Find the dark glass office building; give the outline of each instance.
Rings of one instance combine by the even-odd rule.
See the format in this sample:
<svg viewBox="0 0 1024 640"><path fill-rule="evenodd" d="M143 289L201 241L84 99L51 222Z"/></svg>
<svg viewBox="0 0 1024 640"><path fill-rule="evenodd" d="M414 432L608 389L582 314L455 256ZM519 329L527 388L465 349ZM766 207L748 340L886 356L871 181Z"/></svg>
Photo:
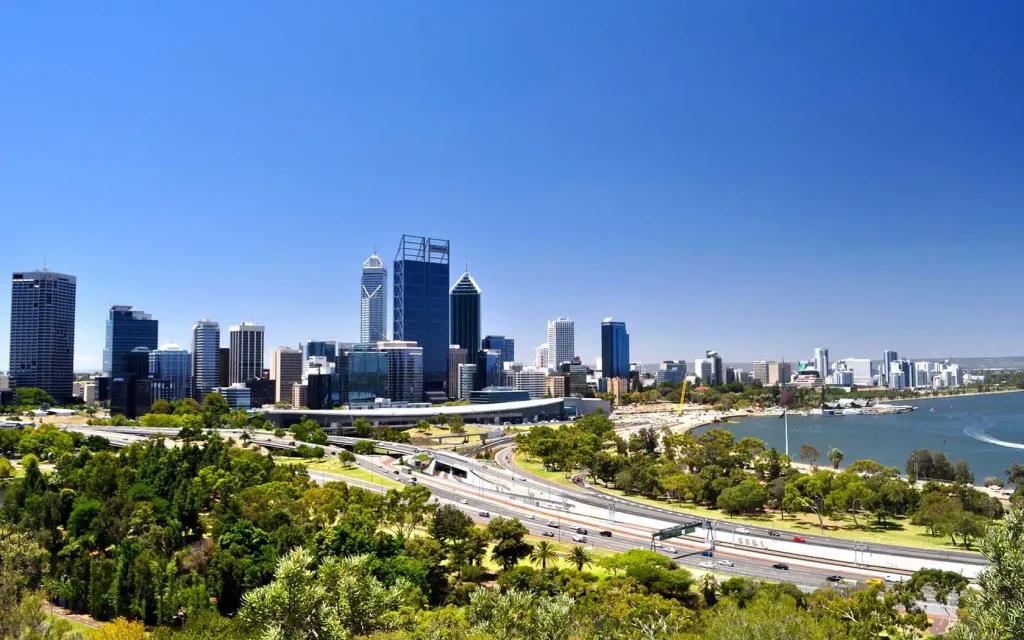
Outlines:
<svg viewBox="0 0 1024 640"><path fill-rule="evenodd" d="M121 415L126 418L133 419L149 413L154 402L159 399L173 400L174 390L172 381L145 377L138 379L131 375L112 378L110 384L110 415Z"/></svg>
<svg viewBox="0 0 1024 640"><path fill-rule="evenodd" d="M476 379L474 385L474 390L480 390L501 385L502 359L502 351L494 349L482 349L477 352L476 366Z"/></svg>
<svg viewBox="0 0 1024 640"><path fill-rule="evenodd" d="M377 398L389 398L389 372L388 353L374 349L373 345L363 344L355 344L350 351L345 352L345 362L344 369L347 376L347 383L345 404L352 404L373 403Z"/></svg>
<svg viewBox="0 0 1024 640"><path fill-rule="evenodd" d="M602 363L602 378L619 378L628 379L630 374L629 357L629 338L624 322L613 321L610 317L601 323Z"/></svg>
<svg viewBox="0 0 1024 640"><path fill-rule="evenodd" d="M449 339L449 241L403 234L394 264L394 325L393 340L398 341L412 341L422 348L423 396L432 401L442 401L446 399L447 368Z"/></svg>
<svg viewBox="0 0 1024 640"><path fill-rule="evenodd" d="M470 354L476 353L481 347L481 289L467 270L450 290L450 313L451 319L450 344L467 349Z"/></svg>
<svg viewBox="0 0 1024 640"><path fill-rule="evenodd" d="M330 363L338 363L338 350L336 341L309 341L302 344L303 359L303 363L307 363L309 358L313 356L324 357Z"/></svg>
<svg viewBox="0 0 1024 640"><path fill-rule="evenodd" d="M502 362L514 362L514 340L503 336L494 336L488 335L483 338L481 349L491 349L500 351L502 355Z"/></svg>
<svg viewBox="0 0 1024 640"><path fill-rule="evenodd" d="M276 390L275 381L268 378L254 378L244 382L245 386L250 389L250 406L256 408L274 404L276 397Z"/></svg>
<svg viewBox="0 0 1024 640"><path fill-rule="evenodd" d="M106 341L103 353L103 374L116 378L128 375L128 356L136 347L143 347L150 351L158 348L158 322L150 315L126 305L115 305L110 307L106 328Z"/></svg>
<svg viewBox="0 0 1024 640"><path fill-rule="evenodd" d="M72 396L75 328L76 280L74 276L44 270L33 272L17 272L12 274L11 320L9 362L11 376L18 387L38 387L49 393L59 403L67 402Z"/></svg>

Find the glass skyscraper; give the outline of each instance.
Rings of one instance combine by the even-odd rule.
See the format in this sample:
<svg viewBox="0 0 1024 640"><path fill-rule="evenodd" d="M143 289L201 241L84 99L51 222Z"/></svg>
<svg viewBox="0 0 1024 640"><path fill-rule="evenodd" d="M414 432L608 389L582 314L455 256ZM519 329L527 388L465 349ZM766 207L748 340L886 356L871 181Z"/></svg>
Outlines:
<svg viewBox="0 0 1024 640"><path fill-rule="evenodd" d="M389 372L388 353L377 350L375 345L357 344L343 355L344 370L347 375L347 397L345 402L349 404L370 403L379 398L389 398Z"/></svg>
<svg viewBox="0 0 1024 640"><path fill-rule="evenodd" d="M403 234L394 264L394 341L415 341L422 349L422 390L429 399L440 401L446 399L445 393L449 340L449 241ZM393 366L389 375L395 378L395 370Z"/></svg>
<svg viewBox="0 0 1024 640"><path fill-rule="evenodd" d="M502 351L495 349L482 349L477 352L476 365L476 379L474 385L474 390L480 390L489 387L501 385L502 360Z"/></svg>
<svg viewBox="0 0 1024 640"><path fill-rule="evenodd" d="M481 348L481 289L467 270L450 289L450 344L456 344L474 354Z"/></svg>
<svg viewBox="0 0 1024 640"><path fill-rule="evenodd" d="M514 351L514 340L503 336L492 336L488 335L483 338L481 346L482 349L494 349L500 351L502 355L502 362L512 362L515 360Z"/></svg>
<svg viewBox="0 0 1024 640"><path fill-rule="evenodd" d="M621 378L628 379L630 374L629 359L629 338L624 322L615 321L609 317L601 323L602 365L602 378Z"/></svg>
<svg viewBox="0 0 1024 640"><path fill-rule="evenodd" d="M124 305L115 305L110 307L106 328L106 341L103 353L103 374L113 377L122 377L127 374L127 357L136 347L144 347L152 351L158 347L158 322L151 315Z"/></svg>
<svg viewBox="0 0 1024 640"><path fill-rule="evenodd" d="M17 272L12 274L11 322L10 341L10 374L18 387L40 387L62 404L72 398L75 327L76 277L45 270L34 272Z"/></svg>
<svg viewBox="0 0 1024 640"><path fill-rule="evenodd" d="M192 398L201 403L207 394L212 392L214 388L218 386L220 371L220 328L218 323L207 318L198 322L193 326L192 339Z"/></svg>
<svg viewBox="0 0 1024 640"><path fill-rule="evenodd" d="M382 261L377 254L373 253L362 265L361 286L361 312L360 343L374 343L387 340L385 329L386 323L387 271Z"/></svg>
<svg viewBox="0 0 1024 640"><path fill-rule="evenodd" d="M168 343L163 345L159 349L149 352L149 373L155 378L170 381L173 399L180 400L190 395L191 383L191 355L177 344Z"/></svg>
<svg viewBox="0 0 1024 640"><path fill-rule="evenodd" d="M423 400L424 392L424 349L412 342L404 341L389 341L377 343L378 350L387 354L388 362L388 396L392 402L400 403L419 402Z"/></svg>

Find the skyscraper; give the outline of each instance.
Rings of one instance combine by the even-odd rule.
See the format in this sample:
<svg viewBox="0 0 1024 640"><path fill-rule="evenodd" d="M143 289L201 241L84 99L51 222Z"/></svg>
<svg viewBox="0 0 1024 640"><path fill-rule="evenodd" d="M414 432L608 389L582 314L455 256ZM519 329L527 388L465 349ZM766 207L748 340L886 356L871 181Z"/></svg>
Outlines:
<svg viewBox="0 0 1024 640"><path fill-rule="evenodd" d="M514 362L514 340L503 336L496 336L488 335L481 340L481 349L493 349L501 352L501 358L502 362Z"/></svg>
<svg viewBox="0 0 1024 640"><path fill-rule="evenodd" d="M451 399L459 399L459 365L469 363L469 350L458 345L454 344L449 346L447 394Z"/></svg>
<svg viewBox="0 0 1024 640"><path fill-rule="evenodd" d="M413 342L405 341L386 341L377 343L377 350L387 353L388 359L388 391L390 399L394 402L408 403L423 401L423 383L424 349Z"/></svg>
<svg viewBox="0 0 1024 640"><path fill-rule="evenodd" d="M428 399L442 401L447 398L444 392L447 380L447 362L449 339L449 241L403 234L394 263L394 309L393 316L395 341L415 341L422 349L423 392ZM396 378L392 370L391 379Z"/></svg>
<svg viewBox="0 0 1024 640"><path fill-rule="evenodd" d="M768 385L768 362L762 358L758 360L754 360L752 364L753 374L752 373L753 380L759 382L763 385Z"/></svg>
<svg viewBox="0 0 1024 640"><path fill-rule="evenodd" d="M154 350L149 352L149 372L153 378L166 380L170 383L172 399L179 400L188 397L191 392L191 355L177 344L167 343Z"/></svg>
<svg viewBox="0 0 1024 640"><path fill-rule="evenodd" d="M605 378L621 378L628 379L630 371L629 362L629 339L625 323L620 321L615 321L611 318L606 318L601 325L601 333L602 357L601 375Z"/></svg>
<svg viewBox="0 0 1024 640"><path fill-rule="evenodd" d="M562 317L548 322L548 356L546 366L557 369L563 362L572 362L575 355L574 336L574 321L567 317Z"/></svg>
<svg viewBox="0 0 1024 640"><path fill-rule="evenodd" d="M336 341L308 341L302 344L301 360L302 374L303 378L308 375L309 363L311 357L323 357L328 362L337 364L341 354Z"/></svg>
<svg viewBox="0 0 1024 640"><path fill-rule="evenodd" d="M145 347L151 351L158 348L158 321L153 319L151 315L124 305L114 305L109 308L109 315L106 326L106 341L103 353L103 374L112 377L123 377L126 373L126 356L137 347Z"/></svg>
<svg viewBox="0 0 1024 640"><path fill-rule="evenodd" d="M386 268L377 254L373 253L362 265L361 286L361 312L360 343L372 343L387 340L385 329L386 323L387 273Z"/></svg>
<svg viewBox="0 0 1024 640"><path fill-rule="evenodd" d="M713 369L712 376L712 383L705 382L711 386L718 386L726 383L725 372L722 359L716 351L708 350L706 353L706 358L712 362Z"/></svg>
<svg viewBox="0 0 1024 640"><path fill-rule="evenodd" d="M465 348L471 356L481 348L481 290L467 269L450 289L450 344L458 344L461 348Z"/></svg>
<svg viewBox="0 0 1024 640"><path fill-rule="evenodd" d="M474 385L474 390L481 390L489 387L501 385L502 361L502 351L495 349L479 349L476 355L476 379Z"/></svg>
<svg viewBox="0 0 1024 640"><path fill-rule="evenodd" d="M889 384L889 373L891 370L891 363L896 361L898 358L897 352L893 350L887 350L883 352L882 365L882 377L883 375L882 384Z"/></svg>
<svg viewBox="0 0 1024 640"><path fill-rule="evenodd" d="M303 352L298 350L285 347L277 347L272 353L270 368L270 376L274 383L275 392L274 397L274 402L291 402L292 388L295 383L301 383L303 372Z"/></svg>
<svg viewBox="0 0 1024 640"><path fill-rule="evenodd" d="M264 338L265 328L259 325L244 322L230 327L230 365L229 384L243 383L248 380L262 377L263 369Z"/></svg>
<svg viewBox="0 0 1024 640"><path fill-rule="evenodd" d="M542 369L547 368L548 362L549 345L545 343L535 348L534 353L535 353L534 362L535 366Z"/></svg>
<svg viewBox="0 0 1024 640"><path fill-rule="evenodd" d="M207 394L211 393L218 385L220 358L220 328L217 322L208 319L204 319L194 324L192 332L192 398L201 403Z"/></svg>
<svg viewBox="0 0 1024 640"><path fill-rule="evenodd" d="M75 326L76 277L45 270L34 272L17 272L12 274L11 328L10 337L10 374L18 387L38 387L47 392L59 402L66 402L72 397Z"/></svg>
<svg viewBox="0 0 1024 640"><path fill-rule="evenodd" d="M829 368L830 364L829 359L829 352L828 348L814 348L814 354L815 368L817 369L822 379L826 379L829 374Z"/></svg>

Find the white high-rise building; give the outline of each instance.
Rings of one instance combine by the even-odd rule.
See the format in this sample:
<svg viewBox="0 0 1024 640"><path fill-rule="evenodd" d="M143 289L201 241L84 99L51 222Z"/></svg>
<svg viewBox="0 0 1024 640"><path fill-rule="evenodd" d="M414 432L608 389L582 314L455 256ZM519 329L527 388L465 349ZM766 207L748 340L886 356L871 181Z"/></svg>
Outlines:
<svg viewBox="0 0 1024 640"><path fill-rule="evenodd" d="M699 377L702 385L708 386L713 384L715 372L715 361L710 358L696 358L694 366L694 374Z"/></svg>
<svg viewBox="0 0 1024 640"><path fill-rule="evenodd" d="M461 400L469 400L471 391L473 390L476 376L477 365L472 363L460 363L458 366L458 373L459 385L457 397Z"/></svg>
<svg viewBox="0 0 1024 640"><path fill-rule="evenodd" d="M239 325L230 326L229 379L229 384L243 383L249 380L261 378L263 374L264 354L264 341L265 327L251 323L244 322Z"/></svg>
<svg viewBox="0 0 1024 640"><path fill-rule="evenodd" d="M204 319L194 324L192 332L192 355L191 394L192 398L201 403L207 394L211 393L218 384L219 370L220 328L217 322L208 319Z"/></svg>
<svg viewBox="0 0 1024 640"><path fill-rule="evenodd" d="M575 356L574 333L574 321L567 317L562 317L548 322L548 358L546 364L547 368L556 368L564 362L572 362Z"/></svg>
<svg viewBox="0 0 1024 640"><path fill-rule="evenodd" d="M303 381L303 354L301 350L284 347L278 347L271 353L270 372L270 378L275 382L275 402L282 403L290 403L293 395L293 384Z"/></svg>
<svg viewBox="0 0 1024 640"><path fill-rule="evenodd" d="M534 365L540 368L546 368L548 365L548 353L549 345L545 343L535 348L535 358Z"/></svg>
<svg viewBox="0 0 1024 640"><path fill-rule="evenodd" d="M847 358L845 362L847 369L852 372L854 376L854 380L853 384L857 386L872 386L873 382L873 373L871 369L871 359Z"/></svg>
<svg viewBox="0 0 1024 640"><path fill-rule="evenodd" d="M362 265L361 288L361 316L360 343L374 343L387 340L385 331L386 321L387 277L387 269L377 254L373 253Z"/></svg>
<svg viewBox="0 0 1024 640"><path fill-rule="evenodd" d="M768 361L763 359L753 361L753 380L759 382L763 385L768 385Z"/></svg>
<svg viewBox="0 0 1024 640"><path fill-rule="evenodd" d="M819 373L820 377L824 380L829 374L829 352L828 348L814 348L814 357L815 367Z"/></svg>

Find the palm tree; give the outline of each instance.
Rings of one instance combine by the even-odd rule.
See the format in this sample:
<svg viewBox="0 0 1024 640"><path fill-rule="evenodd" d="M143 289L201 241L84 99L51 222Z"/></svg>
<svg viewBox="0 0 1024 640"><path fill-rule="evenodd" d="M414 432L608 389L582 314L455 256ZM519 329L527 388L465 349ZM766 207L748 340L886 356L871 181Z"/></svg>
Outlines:
<svg viewBox="0 0 1024 640"><path fill-rule="evenodd" d="M838 469L839 465L843 459L844 455L842 451L833 447L829 449L828 458L831 462L834 469Z"/></svg>
<svg viewBox="0 0 1024 640"><path fill-rule="evenodd" d="M700 578L699 585L700 589L704 597L706 605L709 607L713 607L717 601L717 589L718 585L715 576L711 573L706 573Z"/></svg>
<svg viewBox="0 0 1024 640"><path fill-rule="evenodd" d="M530 559L533 564L541 563L542 570L546 570L546 565L548 561L554 561L558 556L553 546L548 541L540 541L530 553Z"/></svg>
<svg viewBox="0 0 1024 640"><path fill-rule="evenodd" d="M571 563L575 564L578 571L582 571L584 565L588 566L592 566L593 562L593 557L587 550L585 547L579 545L572 547L567 557L567 558Z"/></svg>

